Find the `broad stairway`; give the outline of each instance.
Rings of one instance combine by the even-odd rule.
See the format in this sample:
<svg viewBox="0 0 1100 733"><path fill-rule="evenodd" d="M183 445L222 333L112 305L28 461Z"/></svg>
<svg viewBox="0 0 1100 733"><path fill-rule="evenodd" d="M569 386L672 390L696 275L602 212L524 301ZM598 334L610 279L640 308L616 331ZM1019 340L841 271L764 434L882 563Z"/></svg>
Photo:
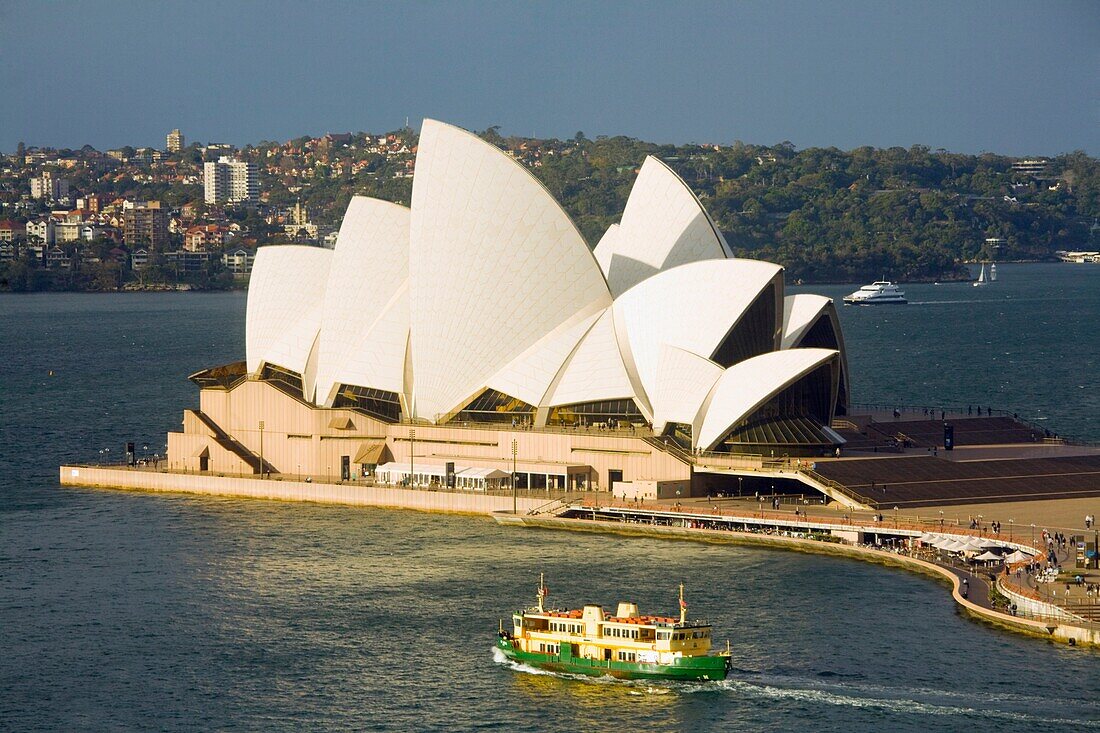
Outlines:
<svg viewBox="0 0 1100 733"><path fill-rule="evenodd" d="M235 455L251 468L252 472L256 474L266 473L271 474L279 472L266 459L261 463L261 458L225 432L219 425L200 410L189 410L205 427L211 431L214 441L221 447Z"/></svg>

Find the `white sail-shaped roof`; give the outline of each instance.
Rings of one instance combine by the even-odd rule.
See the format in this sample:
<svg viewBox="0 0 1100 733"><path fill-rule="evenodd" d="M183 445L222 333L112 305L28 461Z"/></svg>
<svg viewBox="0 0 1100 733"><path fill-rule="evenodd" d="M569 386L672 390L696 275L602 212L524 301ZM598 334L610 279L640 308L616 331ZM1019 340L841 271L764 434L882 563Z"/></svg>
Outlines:
<svg viewBox="0 0 1100 733"><path fill-rule="evenodd" d="M318 402L330 404L335 396L335 388L342 384L356 385L394 392L399 394L403 393L405 360L409 329L409 284L406 280L377 316L364 327L357 340L358 348L350 350L340 367L334 374L334 379L325 385L318 381Z"/></svg>
<svg viewBox="0 0 1100 733"><path fill-rule="evenodd" d="M716 351L750 306L773 283L777 299L782 295L782 268L775 264L752 260L726 259L690 263L657 274L616 299L614 306L615 322L621 341L627 341L633 367L643 389L651 402L656 391L657 370L661 344L668 344L711 359ZM777 309L775 330L778 334L779 303Z"/></svg>
<svg viewBox="0 0 1100 733"><path fill-rule="evenodd" d="M319 345L317 392L319 403L330 404L337 385L344 384L401 392L409 318L408 287L410 212L408 208L380 200L357 196L351 200L340 228L325 294Z"/></svg>
<svg viewBox="0 0 1100 733"><path fill-rule="evenodd" d="M266 362L301 373L305 378L320 328L325 291L333 254L331 250L305 246L284 245L263 247L258 250L250 280L246 312L246 357L248 371L257 373ZM307 399L311 390L306 386Z"/></svg>
<svg viewBox="0 0 1100 733"><path fill-rule="evenodd" d="M764 402L836 355L832 335L822 327L829 318L840 360L832 362L832 394L791 392L791 398L806 399L787 423L813 438L814 426L793 419L825 420L848 403L844 351L835 307L826 297L783 295L782 269L775 264L728 258L728 246L683 181L656 159L646 159L619 225L611 225L592 253L569 218L530 172L476 135L434 121L425 121L417 157L411 208L360 197L353 198L341 227L335 251L296 246L264 247L257 258L247 306L247 369L256 373L267 362L302 374L304 398L332 406L339 384L399 392L404 416L432 420L443 419L489 388L536 407L539 425L567 406L632 400L659 434L669 422L690 423L697 447L711 448ZM632 411L625 406L589 405L573 412ZM800 385L825 391L824 371Z"/></svg>
<svg viewBox="0 0 1100 733"><path fill-rule="evenodd" d="M630 193L618 228L611 242L609 264L605 269L612 294L616 297L654 274L686 263L712 259L723 259L731 256L728 245L694 194L682 179L664 163L649 155L645 160ZM598 253L597 259L606 258L608 253Z"/></svg>
<svg viewBox="0 0 1100 733"><path fill-rule="evenodd" d="M724 371L721 366L701 356L667 344L662 344L659 351L656 388L653 398L653 433L662 433L669 422L692 425L704 401Z"/></svg>
<svg viewBox="0 0 1100 733"><path fill-rule="evenodd" d="M551 195L527 170L493 146L461 129L426 119L421 132L413 186L410 246L412 363L415 380L415 407L418 417L433 419L455 408L486 386L489 379L535 343L573 317L594 314L607 307L611 300L603 275L579 232Z"/></svg>
<svg viewBox="0 0 1100 733"><path fill-rule="evenodd" d="M604 311L585 316L573 318L542 338L488 381L489 387L521 400L533 406L539 406L562 365L573 351L580 340Z"/></svg>
<svg viewBox="0 0 1100 733"><path fill-rule="evenodd" d="M604 275L607 276L610 269L612 257L615 249L615 241L619 225L617 224L611 224L593 250L593 254Z"/></svg>
<svg viewBox="0 0 1100 733"><path fill-rule="evenodd" d="M693 439L695 447L707 450L714 448L729 431L772 397L804 376L838 356L838 351L811 348L770 352L738 363L725 370L714 386L701 408L693 426Z"/></svg>
<svg viewBox="0 0 1100 733"><path fill-rule="evenodd" d="M781 344L782 349L798 348L804 345L804 341L822 319L827 319L830 323L835 344L812 343L807 346L828 347L836 346L840 353L841 377L837 409L838 414L847 414L850 397L850 389L846 350L838 316L834 302L830 298L811 294L797 294L784 298L784 312L783 333Z"/></svg>
<svg viewBox="0 0 1100 733"><path fill-rule="evenodd" d="M813 325L822 313L833 302L830 298L818 295L801 293L784 297L783 332L781 344L782 349L793 348Z"/></svg>
<svg viewBox="0 0 1100 733"><path fill-rule="evenodd" d="M609 309L602 313L561 369L544 404L553 407L613 399L637 398L636 391L624 365L615 333L613 311ZM639 403L640 410L647 413L649 409L643 398Z"/></svg>

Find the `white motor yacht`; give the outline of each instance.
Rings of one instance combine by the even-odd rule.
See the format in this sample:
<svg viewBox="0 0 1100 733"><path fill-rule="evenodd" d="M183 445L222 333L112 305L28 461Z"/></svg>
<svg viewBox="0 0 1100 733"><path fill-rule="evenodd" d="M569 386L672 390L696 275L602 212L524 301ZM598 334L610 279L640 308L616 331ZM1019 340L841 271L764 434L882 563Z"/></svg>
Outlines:
<svg viewBox="0 0 1100 733"><path fill-rule="evenodd" d="M842 299L846 304L863 305L892 304L904 304L908 302L903 291L894 283L887 281L877 281L871 284L863 286L858 290Z"/></svg>

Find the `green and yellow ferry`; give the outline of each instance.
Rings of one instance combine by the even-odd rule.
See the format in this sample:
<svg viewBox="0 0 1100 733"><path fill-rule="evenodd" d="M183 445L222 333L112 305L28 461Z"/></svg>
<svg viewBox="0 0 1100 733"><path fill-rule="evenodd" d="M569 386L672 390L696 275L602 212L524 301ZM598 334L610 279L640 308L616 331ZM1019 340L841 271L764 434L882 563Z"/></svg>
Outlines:
<svg viewBox="0 0 1100 733"><path fill-rule="evenodd" d="M544 670L592 676L609 676L622 679L718 680L725 679L730 667L729 643L725 651L711 654L711 625L703 621L687 621L687 602L680 584L680 617L641 616L635 603L619 602L615 615L610 615L597 605L586 605L580 610L547 609L545 603L548 593L540 575L536 606L513 614L511 632L500 625L497 647L510 660Z"/></svg>

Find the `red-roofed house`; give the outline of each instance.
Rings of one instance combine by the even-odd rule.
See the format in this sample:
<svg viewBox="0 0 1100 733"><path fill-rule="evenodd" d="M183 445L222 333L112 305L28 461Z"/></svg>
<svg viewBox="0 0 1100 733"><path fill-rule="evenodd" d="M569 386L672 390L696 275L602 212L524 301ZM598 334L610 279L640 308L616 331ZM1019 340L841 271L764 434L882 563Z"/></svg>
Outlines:
<svg viewBox="0 0 1100 733"><path fill-rule="evenodd" d="M225 244L229 231L227 227L215 224L194 226L187 229L184 236L184 250L192 252L200 252L220 248Z"/></svg>
<svg viewBox="0 0 1100 733"><path fill-rule="evenodd" d="M25 233L26 229L24 224L5 219L0 221L0 242L11 242L17 237L22 237Z"/></svg>

